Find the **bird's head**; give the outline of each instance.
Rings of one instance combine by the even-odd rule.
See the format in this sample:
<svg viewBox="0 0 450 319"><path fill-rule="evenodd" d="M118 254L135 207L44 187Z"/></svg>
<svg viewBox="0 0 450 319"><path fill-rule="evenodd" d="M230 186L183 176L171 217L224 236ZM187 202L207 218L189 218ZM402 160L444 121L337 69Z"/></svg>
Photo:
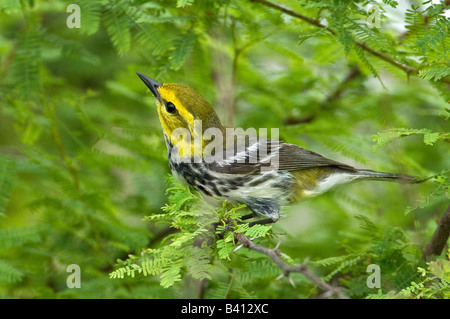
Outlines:
<svg viewBox="0 0 450 319"><path fill-rule="evenodd" d="M187 141L181 141L177 129L187 129L191 134L189 142L193 148L194 137L200 133L202 136L206 129L213 127L223 131L224 128L215 111L202 95L195 90L185 85L173 83L159 83L148 77L142 74L136 73L140 78L152 92L156 99L157 110L164 133L167 139L174 145ZM201 123L201 131L198 132L194 124ZM202 137L202 146L204 144Z"/></svg>

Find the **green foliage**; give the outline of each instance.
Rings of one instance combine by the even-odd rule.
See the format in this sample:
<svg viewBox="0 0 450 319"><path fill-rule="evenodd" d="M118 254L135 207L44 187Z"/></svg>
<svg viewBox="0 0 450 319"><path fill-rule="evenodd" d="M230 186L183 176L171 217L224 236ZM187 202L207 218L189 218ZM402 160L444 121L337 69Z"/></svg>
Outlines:
<svg viewBox="0 0 450 319"><path fill-rule="evenodd" d="M434 261L430 261L425 269L420 267L417 269L423 279L418 283L412 282L410 286L405 288L400 292L400 296L404 296L408 298L425 299L432 299L443 298L448 299L450 296L450 262L447 260L440 261L439 259Z"/></svg>
<svg viewBox="0 0 450 319"><path fill-rule="evenodd" d="M279 243L287 264L308 263L310 270L327 282L341 286L349 297L360 298L448 298L448 256L438 256L424 265L421 253L449 202L450 158L448 151L450 108L449 20L441 14L449 7L427 1L407 8L401 1L324 1L288 0L269 8L261 1L233 0L153 0L73 1L81 7L81 29L66 27L68 1L0 1L0 297L11 298L311 298L323 292L300 274L291 274L295 289L285 277L280 279L281 270L266 256L239 246L232 232L240 232L269 248ZM369 183L345 186L310 201L284 208L284 216L274 225L249 227L236 221L249 211L242 205L206 206L196 192L171 181L166 195L167 156L153 98L134 72L146 74L158 81L183 83L197 89L213 105L221 119L236 127L279 128L281 138L351 165L429 178L422 184L406 185ZM379 264L383 276L380 290L366 287L368 264ZM67 266L74 263L81 267L82 289L67 288ZM379 5L380 28L369 28L370 5ZM278 5L296 12L297 16L279 10Z"/></svg>
<svg viewBox="0 0 450 319"><path fill-rule="evenodd" d="M32 226L33 227L7 228L9 229L0 230L0 249L6 250L4 249L18 248L22 247L30 243L37 243L41 241L41 230L37 228ZM13 283L21 282L23 280L25 273L20 269L20 265L12 265L9 261L0 259L0 282Z"/></svg>
<svg viewBox="0 0 450 319"><path fill-rule="evenodd" d="M377 294L372 294L367 297L376 299L383 298L433 299L448 299L450 296L450 264L449 260L443 260L437 259L427 263L426 267L417 267L418 276L416 281L413 281L406 287L399 292L391 291L384 294L379 290Z"/></svg>
<svg viewBox="0 0 450 319"><path fill-rule="evenodd" d="M189 5L193 5L191 4L195 1L193 0L177 0L177 7L183 7Z"/></svg>
<svg viewBox="0 0 450 319"><path fill-rule="evenodd" d="M419 73L420 77L421 77L427 80L434 79L432 80L437 81L443 78L450 76L450 69L449 67L445 65L440 65L442 66L438 66L432 67L428 69L420 70Z"/></svg>
<svg viewBox="0 0 450 319"><path fill-rule="evenodd" d="M433 188L418 201L413 205L409 206L405 209L405 213L410 213L418 209L422 209L436 204L441 202L446 203L450 199L450 195L448 190L450 189L450 171L446 170L435 176L431 180Z"/></svg>
<svg viewBox="0 0 450 319"><path fill-rule="evenodd" d="M109 4L104 15L104 23L107 31L112 43L118 52L118 53L122 55L127 52L128 52L131 46L131 42L130 23L126 14L126 2L124 1L122 2L113 2Z"/></svg>
<svg viewBox="0 0 450 319"><path fill-rule="evenodd" d="M118 260L119 268L110 273L110 278L124 278L125 275L134 277L136 273L147 275L159 275L161 287L167 288L182 280L183 270L193 278L198 280L211 279L211 273L215 258L227 265L222 259L231 260L230 255L236 247L233 232L227 230L229 229L253 238L258 237L264 238L270 235L271 226L255 225L251 227L246 224L237 224L240 219L240 211L246 206L240 205L228 209L225 201L214 213L214 208L208 206L204 207L200 194L184 187L171 176L167 179L170 184L167 192L169 193L168 204L162 208L165 213L146 216L146 220L167 225L177 231L164 238L164 245L156 249L151 248L143 250L139 256L130 256L126 261ZM222 223L215 232L217 223ZM215 240L215 235L224 238Z"/></svg>
<svg viewBox="0 0 450 319"><path fill-rule="evenodd" d="M441 133L433 132L429 129L392 129L387 131L378 133L372 136L372 140L378 143L374 146L374 150L387 145L395 140L408 136L415 135L423 135L423 141L425 145L432 146L439 141L450 142L450 133ZM413 205L407 207L404 213L409 213L419 208L424 208L438 202L447 202L450 196L448 191L450 187L450 170L444 170L430 178L434 186L423 198Z"/></svg>
<svg viewBox="0 0 450 319"><path fill-rule="evenodd" d="M442 267L441 261L432 262L428 263L428 268L436 269L433 263L440 265L440 275L437 280L432 273L422 268L425 263L416 259L417 249L408 239L404 231L398 228L389 228L385 231L381 230L366 217L358 216L363 232L361 235L371 237L370 246L363 250L357 251L352 250L350 254L322 259L309 263L320 268L332 269L323 279L327 281L337 277L339 284L348 287L347 294L354 298L360 298L365 295L370 298L444 298L444 292L448 290L448 280L449 276ZM375 293L371 293L372 289L365 284L369 274L367 268L370 264L378 265L381 270L381 288ZM428 282L434 280L434 284L427 290L428 295L417 293L418 287L424 288ZM443 260L444 265L447 265L448 261ZM417 270L421 271L420 277Z"/></svg>
<svg viewBox="0 0 450 319"><path fill-rule="evenodd" d="M385 146L393 141L403 137L414 135L423 135L423 142L427 145L431 146L440 140L447 141L450 139L450 133L441 133L433 132L429 129L409 129L402 128L398 129L391 129L387 131L378 133L377 135L372 135L372 140L378 144L374 148L374 150L381 147Z"/></svg>

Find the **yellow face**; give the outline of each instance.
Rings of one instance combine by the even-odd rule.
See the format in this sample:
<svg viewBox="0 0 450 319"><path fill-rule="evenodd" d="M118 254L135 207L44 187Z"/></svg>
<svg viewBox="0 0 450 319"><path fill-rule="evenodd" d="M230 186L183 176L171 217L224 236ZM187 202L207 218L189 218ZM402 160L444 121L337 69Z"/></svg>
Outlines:
<svg viewBox="0 0 450 319"><path fill-rule="evenodd" d="M195 90L184 85L178 84L163 84L157 88L159 96L157 99L157 108L160 121L165 135L170 141L174 145L184 153L179 156L189 156L194 155L194 138L199 137L203 148L204 144L202 136L201 136L206 129L212 127L223 129L223 127L215 112L208 102ZM189 138L181 137L177 129L188 130L190 134ZM199 123L201 123L201 131L198 130ZM197 148L196 151L202 151Z"/></svg>
<svg viewBox="0 0 450 319"><path fill-rule="evenodd" d="M164 84L158 89L161 99L157 101L157 109L161 124L166 135L170 137L175 129L180 128L186 128L193 132L194 122L194 115L189 112L184 104L180 100L177 95L177 91L180 91L180 89L168 84ZM174 107L167 104L171 103Z"/></svg>

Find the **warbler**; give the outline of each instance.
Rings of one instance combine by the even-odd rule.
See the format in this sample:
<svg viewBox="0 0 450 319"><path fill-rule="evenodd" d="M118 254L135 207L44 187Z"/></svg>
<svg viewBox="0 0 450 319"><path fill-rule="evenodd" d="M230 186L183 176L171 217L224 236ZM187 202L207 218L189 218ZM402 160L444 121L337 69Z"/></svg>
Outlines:
<svg viewBox="0 0 450 319"><path fill-rule="evenodd" d="M226 135L227 129L221 122L214 110L204 97L195 90L185 85L173 83L160 83L140 73L136 73L150 90L156 99L157 110L168 152L169 166L173 174L179 181L200 191L206 199L225 200L230 203L244 203L253 213L262 217L260 224L276 222L280 217L281 208L293 202L322 194L335 186L361 180L370 180L393 181L403 183L419 183L418 179L410 175L380 172L364 169L357 169L349 165L326 158L316 153L296 145L269 139L255 139L248 136L237 145L228 146L224 139L215 144L216 149L204 155L211 137L208 132L213 131ZM277 158L276 168L271 170L271 162ZM201 129L195 127L197 123L201 123Z"/></svg>

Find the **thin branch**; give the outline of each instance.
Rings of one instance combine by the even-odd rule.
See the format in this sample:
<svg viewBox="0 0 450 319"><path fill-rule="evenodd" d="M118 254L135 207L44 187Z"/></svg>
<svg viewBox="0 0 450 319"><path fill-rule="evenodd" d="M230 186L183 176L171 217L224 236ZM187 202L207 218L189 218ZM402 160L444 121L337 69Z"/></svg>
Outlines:
<svg viewBox="0 0 450 319"><path fill-rule="evenodd" d="M243 246L247 247L248 249L257 251L270 257L276 265L277 264L283 271L283 275L288 277L290 273L301 273L315 284L325 291L327 296L335 296L341 299L347 299L349 298L342 293L339 288L334 287L323 281L318 277L309 271L306 264L294 265L292 266L287 264L280 258L281 254L278 249L278 245L274 249L270 249L266 247L256 244L243 234L239 233L235 233L235 238L241 242Z"/></svg>
<svg viewBox="0 0 450 319"><path fill-rule="evenodd" d="M350 82L357 78L361 75L360 69L355 65L348 73L344 79L339 84L331 94L319 104L315 111L311 114L304 117L296 117L292 116L286 119L285 122L286 125L294 125L304 123L309 123L313 121L318 115L322 111L330 108L330 107L335 101L339 100L342 95L343 91L347 88Z"/></svg>
<svg viewBox="0 0 450 319"><path fill-rule="evenodd" d="M72 177L73 181L75 187L78 192L81 192L81 188L78 176L77 170L74 166L65 149L62 142L57 128L55 116L54 115L52 110L51 112L51 130L53 139L56 146L59 152L61 158L66 166L67 170L68 170Z"/></svg>
<svg viewBox="0 0 450 319"><path fill-rule="evenodd" d="M430 241L427 246L423 256L424 259L429 259L432 255L438 256L441 254L450 236L450 204L446 210L444 214L440 220L438 226L435 231Z"/></svg>
<svg viewBox="0 0 450 319"><path fill-rule="evenodd" d="M418 74L418 70L414 68L401 63L390 57L384 54L369 47L364 43L360 42L356 42L356 44L366 51L398 68L402 69L404 71L409 75L409 74L413 74L417 75Z"/></svg>
<svg viewBox="0 0 450 319"><path fill-rule="evenodd" d="M310 24L320 28L328 30L332 35L337 35L337 32L333 29L320 23L320 22L312 18L306 16L294 11L283 7L265 0L249 0L252 2L256 2L260 3L264 5L275 9L291 16L302 20ZM355 43L367 52L404 71L408 74L407 75L411 74L418 75L418 69L409 66L397 61L389 56L370 47L365 44L366 43L356 41ZM450 79L444 77L439 80L443 82L450 83Z"/></svg>
<svg viewBox="0 0 450 319"><path fill-rule="evenodd" d="M0 66L0 86L2 82L6 77L6 75L12 63L17 50L17 41L15 41L8 53L3 59L3 60Z"/></svg>
<svg viewBox="0 0 450 319"><path fill-rule="evenodd" d="M322 24L318 21L314 19L289 9L283 7L265 0L249 0L252 2L258 2L267 6L270 7L287 14L293 17L295 17L307 22L317 27L322 28L327 30L334 35L338 34L332 29Z"/></svg>

